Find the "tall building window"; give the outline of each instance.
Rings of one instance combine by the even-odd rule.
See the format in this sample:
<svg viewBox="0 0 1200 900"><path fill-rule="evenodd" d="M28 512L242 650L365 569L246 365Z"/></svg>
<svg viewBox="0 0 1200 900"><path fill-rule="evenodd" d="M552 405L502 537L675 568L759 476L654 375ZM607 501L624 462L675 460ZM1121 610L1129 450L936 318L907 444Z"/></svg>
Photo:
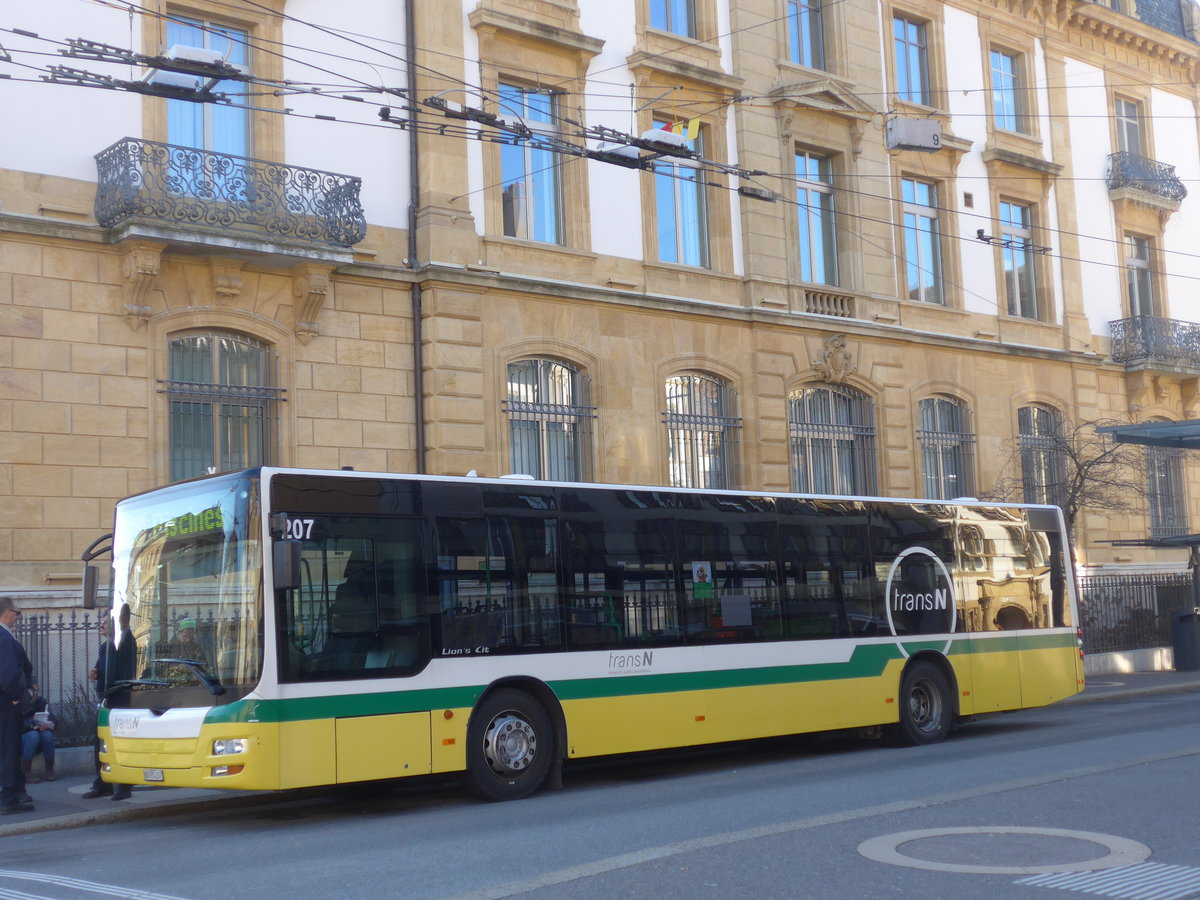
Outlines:
<svg viewBox="0 0 1200 900"><path fill-rule="evenodd" d="M1126 234L1125 245L1126 278L1129 314L1133 317L1152 316L1156 314L1156 307L1151 263L1153 256L1153 248L1149 238Z"/></svg>
<svg viewBox="0 0 1200 900"><path fill-rule="evenodd" d="M936 185L906 178L902 182L902 193L905 252L904 258L908 299L940 304L945 302L942 285L941 239L937 205L938 198Z"/></svg>
<svg viewBox="0 0 1200 900"><path fill-rule="evenodd" d="M937 396L921 400L919 407L920 426L918 435L922 456L924 483L924 496L931 499L951 499L973 493L973 453L975 438L969 421L970 414L964 403L954 398Z"/></svg>
<svg viewBox="0 0 1200 900"><path fill-rule="evenodd" d="M812 68L821 69L825 68L822 11L823 0L787 0L787 16L789 40L789 58L791 62Z"/></svg>
<svg viewBox="0 0 1200 900"><path fill-rule="evenodd" d="M538 148L525 141L500 144L503 229L506 236L559 244L562 239L561 216L561 184L558 155L550 150ZM499 108L501 116L516 117L536 135L556 137L558 120L555 95L549 91L537 90L501 83L499 87Z"/></svg>
<svg viewBox="0 0 1200 900"><path fill-rule="evenodd" d="M590 383L585 375L569 364L551 359L527 359L510 363L507 368L507 397L503 406L509 418L511 472L554 481L590 481L592 477L591 438L594 409L589 403Z"/></svg>
<svg viewBox="0 0 1200 900"><path fill-rule="evenodd" d="M1018 443L1021 462L1024 501L1029 503L1052 504L1061 506L1065 503L1066 469L1062 440L1062 424L1060 415L1056 410L1041 406L1029 406L1018 409Z"/></svg>
<svg viewBox="0 0 1200 900"><path fill-rule="evenodd" d="M893 18L896 88L899 99L928 106L930 102L930 93L926 24L898 15Z"/></svg>
<svg viewBox="0 0 1200 900"><path fill-rule="evenodd" d="M1031 207L1002 200L999 205L1002 262L1008 313L1014 316L1035 319L1039 318Z"/></svg>
<svg viewBox="0 0 1200 900"><path fill-rule="evenodd" d="M1172 448L1148 446L1145 450L1147 473L1149 532L1151 538L1168 538L1188 533L1187 498L1184 481L1183 451Z"/></svg>
<svg viewBox="0 0 1200 900"><path fill-rule="evenodd" d="M859 392L848 388L829 385L815 385L791 392L788 397L789 439L793 492L845 495L871 495L876 493L875 460L876 441L872 400Z"/></svg>
<svg viewBox="0 0 1200 900"><path fill-rule="evenodd" d="M229 103L200 103L184 100L167 100L167 141L175 145L243 157L252 155L250 140L249 115L245 84L234 81L221 81L211 90L215 93L226 93L231 98ZM213 51L220 54L224 62L249 72L248 35L245 31L196 19L171 15L166 24L166 41L168 47L179 45ZM207 176L233 178L218 171ZM237 177L242 178L239 166Z"/></svg>
<svg viewBox="0 0 1200 900"><path fill-rule="evenodd" d="M1141 105L1135 101L1117 97L1114 101L1114 111L1116 126L1117 150L1144 156L1141 129Z"/></svg>
<svg viewBox="0 0 1200 900"><path fill-rule="evenodd" d="M693 38L697 37L694 0L650 0L651 27L667 31L685 37Z"/></svg>
<svg viewBox="0 0 1200 900"><path fill-rule="evenodd" d="M168 346L168 379L161 383L168 402L170 480L176 481L205 474L208 470L230 471L274 462L278 410L284 391L275 386L275 362L270 348L248 337L224 333L188 334L171 339Z"/></svg>
<svg viewBox="0 0 1200 900"><path fill-rule="evenodd" d="M1021 61L1019 56L999 50L993 49L990 53L991 85L993 123L996 128L1020 132L1026 131L1024 109L1025 99L1021 75Z"/></svg>
<svg viewBox="0 0 1200 900"><path fill-rule="evenodd" d="M707 214L703 171L679 159L663 158L654 163L655 200L656 204L658 257L660 261L702 267L709 266ZM703 133L688 143L689 148L703 158ZM655 121L655 128L670 128L666 122Z"/></svg>
<svg viewBox="0 0 1200 900"><path fill-rule="evenodd" d="M665 385L666 407L663 418L667 431L669 485L680 487L721 489L735 487L738 439L742 423L735 411L735 397L732 387L726 382L714 376L691 372L667 378Z"/></svg>
<svg viewBox="0 0 1200 900"><path fill-rule="evenodd" d="M798 151L795 155L796 195L799 232L800 274L803 281L824 284L838 284L838 279L831 166L829 158Z"/></svg>

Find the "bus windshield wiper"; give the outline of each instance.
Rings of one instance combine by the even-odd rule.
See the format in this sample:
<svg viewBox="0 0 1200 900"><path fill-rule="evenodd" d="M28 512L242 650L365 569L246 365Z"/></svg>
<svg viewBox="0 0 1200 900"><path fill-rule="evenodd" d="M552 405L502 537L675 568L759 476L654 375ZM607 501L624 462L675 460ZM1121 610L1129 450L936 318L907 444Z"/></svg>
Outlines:
<svg viewBox="0 0 1200 900"><path fill-rule="evenodd" d="M109 687L103 691L102 696L105 699L114 694L120 691L126 690L134 686L169 686L169 682L152 679L123 679L115 682Z"/></svg>
<svg viewBox="0 0 1200 900"><path fill-rule="evenodd" d="M214 695L219 696L226 692L225 687L214 677L208 673L206 663L198 660L183 658L157 658L152 662L181 666L189 671Z"/></svg>

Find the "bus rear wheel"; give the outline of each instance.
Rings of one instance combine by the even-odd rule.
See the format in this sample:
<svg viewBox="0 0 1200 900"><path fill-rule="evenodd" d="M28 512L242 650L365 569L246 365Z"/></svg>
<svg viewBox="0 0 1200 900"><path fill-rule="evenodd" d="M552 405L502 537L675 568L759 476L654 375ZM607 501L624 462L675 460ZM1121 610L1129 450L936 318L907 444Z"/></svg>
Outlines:
<svg viewBox="0 0 1200 900"><path fill-rule="evenodd" d="M495 801L520 799L533 794L545 781L555 757L554 736L550 718L541 704L523 691L506 688L490 693L475 711L468 730L468 779L471 792L484 799Z"/></svg>
<svg viewBox="0 0 1200 900"><path fill-rule="evenodd" d="M949 733L953 719L952 701L949 683L944 673L938 666L926 661L916 661L906 669L901 681L900 702L900 722L893 729L893 736L902 744L930 744L940 741Z"/></svg>

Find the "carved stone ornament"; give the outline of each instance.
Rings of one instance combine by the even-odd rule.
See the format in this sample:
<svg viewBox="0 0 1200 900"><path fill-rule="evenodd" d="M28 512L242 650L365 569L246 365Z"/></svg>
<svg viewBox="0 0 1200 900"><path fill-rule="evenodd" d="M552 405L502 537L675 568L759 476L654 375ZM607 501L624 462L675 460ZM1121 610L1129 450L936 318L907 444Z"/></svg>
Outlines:
<svg viewBox="0 0 1200 900"><path fill-rule="evenodd" d="M294 330L301 343L307 344L313 337L319 334L318 318L327 298L329 287L329 277L333 267L308 264L293 267Z"/></svg>
<svg viewBox="0 0 1200 900"><path fill-rule="evenodd" d="M847 340L845 334L833 335L825 341L824 348L813 361L813 367L820 375L825 382L832 384L842 384L851 375L858 370L852 354L847 347Z"/></svg>
<svg viewBox="0 0 1200 900"><path fill-rule="evenodd" d="M136 331L149 319L153 311L152 299L154 286L161 267L161 256L166 244L148 242L130 242L124 249L122 260L123 289L122 294L123 306L121 313L131 328Z"/></svg>
<svg viewBox="0 0 1200 900"><path fill-rule="evenodd" d="M213 258L211 262L211 268L215 301L217 306L228 307L234 305L241 293L244 283L240 273L244 263L239 260L233 260Z"/></svg>

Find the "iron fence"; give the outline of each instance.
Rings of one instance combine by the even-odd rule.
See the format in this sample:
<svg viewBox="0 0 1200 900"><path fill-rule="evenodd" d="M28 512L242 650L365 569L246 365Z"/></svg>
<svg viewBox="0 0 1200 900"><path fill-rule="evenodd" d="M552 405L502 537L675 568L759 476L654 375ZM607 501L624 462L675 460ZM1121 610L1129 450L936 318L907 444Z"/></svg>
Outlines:
<svg viewBox="0 0 1200 900"><path fill-rule="evenodd" d="M1171 613L1182 608L1192 608L1195 603L1192 575L1187 572L1163 574L1086 576L1079 580L1080 606L1085 650L1090 653L1124 651L1172 646Z"/></svg>
<svg viewBox="0 0 1200 900"><path fill-rule="evenodd" d="M18 620L15 632L30 658L41 694L47 699L57 720L55 733L57 746L82 746L91 744L95 736L97 697L88 673L97 658L100 643L98 614L72 612L65 616L61 613L25 614Z"/></svg>

